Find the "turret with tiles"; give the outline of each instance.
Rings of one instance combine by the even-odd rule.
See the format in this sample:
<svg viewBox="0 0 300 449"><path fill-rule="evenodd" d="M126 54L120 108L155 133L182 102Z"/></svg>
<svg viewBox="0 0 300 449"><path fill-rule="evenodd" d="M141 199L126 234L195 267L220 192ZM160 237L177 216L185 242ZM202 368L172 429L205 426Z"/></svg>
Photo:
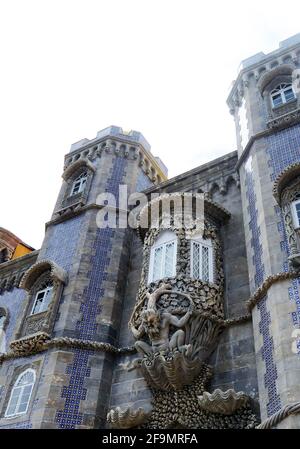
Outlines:
<svg viewBox="0 0 300 449"><path fill-rule="evenodd" d="M105 203L98 200L98 194L114 195L115 203L110 203L111 212L118 212L119 205L127 215L127 204L118 205L119 185L127 186L128 194L145 189L166 179L166 169L160 160L152 155L149 144L139 132L133 131L126 133L116 126L101 131L93 141L85 139L73 145L65 158L62 186L51 219L46 225L45 237L40 250L14 261L1 264L0 276L5 276L5 266L10 280L15 263L17 276L13 285L2 294L0 304L6 312L4 355L1 360L1 410L0 427L11 428L89 428L105 426L115 357L114 348L118 347L118 342L132 239L132 230L124 228L99 227L99 214ZM19 394L21 388L25 388L23 396ZM7 355L13 350L14 357Z"/></svg>
<svg viewBox="0 0 300 449"><path fill-rule="evenodd" d="M300 59L300 33L280 43L278 49L268 54L259 53L243 61L236 80L233 84L228 100L228 104L236 125L238 156L237 169L240 176L251 298L248 305L252 312L260 409L262 422L283 410L285 414L273 426L280 428L300 428L300 415L290 415L286 412L290 404L300 401L299 375L300 365L300 354L297 348L297 338L300 325L299 302L299 279L296 274L299 269L299 216L297 206L300 189L300 91L299 87Z"/></svg>

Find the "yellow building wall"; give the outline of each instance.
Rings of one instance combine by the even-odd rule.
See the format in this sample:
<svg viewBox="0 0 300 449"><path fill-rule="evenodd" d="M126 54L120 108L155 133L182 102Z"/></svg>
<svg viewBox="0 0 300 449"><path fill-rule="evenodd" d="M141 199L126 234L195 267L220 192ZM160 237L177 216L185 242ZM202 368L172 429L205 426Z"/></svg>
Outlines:
<svg viewBox="0 0 300 449"><path fill-rule="evenodd" d="M24 245L20 243L16 246L16 247L13 254L12 259L12 260L23 256L29 253L33 251Z"/></svg>

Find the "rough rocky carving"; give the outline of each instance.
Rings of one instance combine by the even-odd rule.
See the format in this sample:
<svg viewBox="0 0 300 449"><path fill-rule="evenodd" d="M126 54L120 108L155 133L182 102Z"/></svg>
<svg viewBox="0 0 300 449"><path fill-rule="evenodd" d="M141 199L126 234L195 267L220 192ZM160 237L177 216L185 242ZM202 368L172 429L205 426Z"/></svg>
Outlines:
<svg viewBox="0 0 300 449"><path fill-rule="evenodd" d="M230 415L234 413L234 412L247 404L249 397L243 392L236 392L232 389L225 391L219 389L215 389L213 393L203 392L203 395L199 396L198 399L199 404L202 409L214 413L219 413L225 415Z"/></svg>
<svg viewBox="0 0 300 449"><path fill-rule="evenodd" d="M146 407L139 407L136 409L134 409L134 405L123 408L117 406L115 409L111 409L107 415L107 420L109 424L110 424L112 428L123 429L127 429L139 426L145 423L150 415L152 410L152 406L150 404Z"/></svg>
<svg viewBox="0 0 300 449"><path fill-rule="evenodd" d="M43 349L44 345L50 338L48 334L43 332L39 332L28 337L23 338L11 342L10 347L15 355L21 356L30 353L38 352Z"/></svg>
<svg viewBox="0 0 300 449"><path fill-rule="evenodd" d="M148 384L153 388L165 390L172 388L177 390L190 383L199 373L203 364L214 348L221 330L224 328L224 324L218 320L214 320L207 316L194 311L194 305L190 296L182 292L171 290L171 285L163 284L152 293L145 292L148 299L147 308L141 312L141 322L137 329L132 321L130 327L135 337L139 339L134 345L143 358L139 360L139 366ZM157 302L161 296L167 294L174 294L183 297L188 300L188 309L180 319L176 315L176 310L171 314L165 308L157 309ZM149 339L150 344L140 338L144 336ZM177 307L177 314L182 313L181 307ZM175 330L171 334L171 326Z"/></svg>
<svg viewBox="0 0 300 449"><path fill-rule="evenodd" d="M231 416L218 413L212 413L201 408L199 404L198 397L204 393L206 384L212 375L211 367L207 365L203 364L199 374L190 385L185 386L179 390L170 389L166 391L160 390L153 390L153 410L146 423L140 426L144 428L155 429L181 428L188 429L233 429L254 428L259 422L253 413L248 403L238 409Z"/></svg>

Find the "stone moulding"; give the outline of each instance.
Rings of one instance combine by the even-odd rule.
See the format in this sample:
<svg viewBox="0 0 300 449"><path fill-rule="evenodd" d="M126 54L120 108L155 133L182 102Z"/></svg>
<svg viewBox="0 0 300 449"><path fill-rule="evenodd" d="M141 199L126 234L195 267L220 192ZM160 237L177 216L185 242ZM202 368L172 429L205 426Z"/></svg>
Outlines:
<svg viewBox="0 0 300 449"><path fill-rule="evenodd" d="M94 165L86 158L80 158L80 159L74 162L65 169L62 175L62 177L65 181L69 179L78 169L82 167L86 167L88 169L92 172L95 172L96 169Z"/></svg>
<svg viewBox="0 0 300 449"><path fill-rule="evenodd" d="M6 353L0 354L0 364L7 360L21 357L25 357L54 348L63 349L72 349L93 350L96 352L108 352L112 354L134 354L136 351L134 347L128 347L118 348L108 343L76 339L65 337L56 338L50 339L47 333L39 333L37 334L28 336L28 337L13 341L10 346L11 350Z"/></svg>
<svg viewBox="0 0 300 449"><path fill-rule="evenodd" d="M49 334L42 332L37 333L29 336L30 337L25 337L11 342L10 347L16 356L22 356L28 353L33 353L38 352L43 349L44 345L50 338Z"/></svg>
<svg viewBox="0 0 300 449"><path fill-rule="evenodd" d="M278 203L279 205L281 202L281 195L283 191L296 177L300 176L300 163L294 163L285 168L276 179L273 186L273 195Z"/></svg>
<svg viewBox="0 0 300 449"><path fill-rule="evenodd" d="M290 126L298 122L300 118L300 109L296 109L274 119L270 120L267 124L268 129L275 130L283 128L287 126Z"/></svg>
<svg viewBox="0 0 300 449"><path fill-rule="evenodd" d="M53 339L47 338L44 339L40 338L35 340L36 344L28 342L35 335L31 335L23 339L17 340L11 343L11 350L6 353L0 354L0 364L7 360L22 357L30 356L38 352L42 352L54 348L64 348L69 349L76 348L84 350L93 350L97 352L109 352L116 355L129 354L135 354L136 350L134 346L119 348L107 343L83 340L66 337L54 338ZM216 318L210 317L211 320L221 321L225 328L251 319L251 314L225 320L220 320Z"/></svg>
<svg viewBox="0 0 300 449"><path fill-rule="evenodd" d="M300 402L296 402L296 403L287 404L287 405L264 421L255 428L260 429L270 429L277 425L278 424L286 418L291 415L295 415L300 413Z"/></svg>
<svg viewBox="0 0 300 449"><path fill-rule="evenodd" d="M236 392L232 389L225 391L219 389L215 389L212 393L207 392L203 392L204 395L198 396L198 401L201 408L209 412L213 413L217 413L225 415L231 415L237 410L246 405L249 399L249 397L243 392Z"/></svg>
<svg viewBox="0 0 300 449"><path fill-rule="evenodd" d="M291 271L287 272L284 272L278 273L274 275L268 276L262 284L250 298L246 303L248 309L250 313L252 310L259 301L264 298L268 291L271 286L276 283L285 280L294 279L300 277L300 271Z"/></svg>
<svg viewBox="0 0 300 449"><path fill-rule="evenodd" d="M34 283L39 277L43 273L48 270L50 270L50 274L53 279L55 279L64 284L67 284L68 276L65 270L57 265L56 263L48 259L44 259L37 262L29 268L23 277L20 283L19 287L27 291L29 291Z"/></svg>
<svg viewBox="0 0 300 449"><path fill-rule="evenodd" d="M134 409L132 405L124 408L118 407L109 411L107 415L107 421L111 426L112 428L121 429L127 429L131 428L136 427L146 422L152 410L152 406L147 407L146 411L142 406L136 409Z"/></svg>

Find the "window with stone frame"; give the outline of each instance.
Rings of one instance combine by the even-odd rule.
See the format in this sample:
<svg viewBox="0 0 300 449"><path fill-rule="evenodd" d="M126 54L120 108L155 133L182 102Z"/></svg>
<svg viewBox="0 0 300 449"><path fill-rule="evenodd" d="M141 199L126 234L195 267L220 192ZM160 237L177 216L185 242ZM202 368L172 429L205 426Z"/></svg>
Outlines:
<svg viewBox="0 0 300 449"><path fill-rule="evenodd" d="M153 282L168 277L173 277L176 275L177 245L177 237L175 233L170 231L163 231L159 236L155 242L151 249L150 256L149 270L148 283Z"/></svg>
<svg viewBox="0 0 300 449"><path fill-rule="evenodd" d="M51 301L53 288L53 284L52 280L47 279L44 283L39 286L39 289L36 294L31 313L31 315L44 312L48 310L49 305Z"/></svg>
<svg viewBox="0 0 300 449"><path fill-rule="evenodd" d="M52 261L48 260L41 260L32 266L25 274L19 286L27 291L27 303L23 320L15 336L15 340L35 334L39 332L50 334L53 328L60 298L62 293L63 287L67 280L67 273L60 267Z"/></svg>
<svg viewBox="0 0 300 449"><path fill-rule="evenodd" d="M283 217L285 242L284 242L290 264L298 269L300 266L300 163L295 163L288 167L279 175L274 184L273 191L275 197L281 209L282 217Z"/></svg>
<svg viewBox="0 0 300 449"><path fill-rule="evenodd" d="M73 182L72 187L70 194L71 197L78 194L82 193L85 190L88 177L88 175L87 171L83 171Z"/></svg>
<svg viewBox="0 0 300 449"><path fill-rule="evenodd" d="M282 83L278 85L277 85L275 89L272 90L270 94L271 98L272 106L274 108L281 106L287 103L296 99L296 96L294 92L293 87L291 83Z"/></svg>
<svg viewBox="0 0 300 449"><path fill-rule="evenodd" d="M82 206L86 203L92 182L93 176L95 171L95 167L93 165L89 160L85 159L80 159L75 162L66 168L63 174L63 178L65 182L63 186L62 194L62 198L58 205L57 213L60 213L66 209L69 210L69 208Z"/></svg>
<svg viewBox="0 0 300 449"><path fill-rule="evenodd" d="M36 377L35 371L32 369L28 369L20 374L15 382L11 391L9 401L5 413L5 417L9 418L21 415L27 412L32 394L33 388L35 383Z"/></svg>
<svg viewBox="0 0 300 449"><path fill-rule="evenodd" d="M213 268L213 250L212 241L209 239L204 239L200 237L191 240L191 277L197 279L201 280L204 282L208 282L212 283L214 281Z"/></svg>

